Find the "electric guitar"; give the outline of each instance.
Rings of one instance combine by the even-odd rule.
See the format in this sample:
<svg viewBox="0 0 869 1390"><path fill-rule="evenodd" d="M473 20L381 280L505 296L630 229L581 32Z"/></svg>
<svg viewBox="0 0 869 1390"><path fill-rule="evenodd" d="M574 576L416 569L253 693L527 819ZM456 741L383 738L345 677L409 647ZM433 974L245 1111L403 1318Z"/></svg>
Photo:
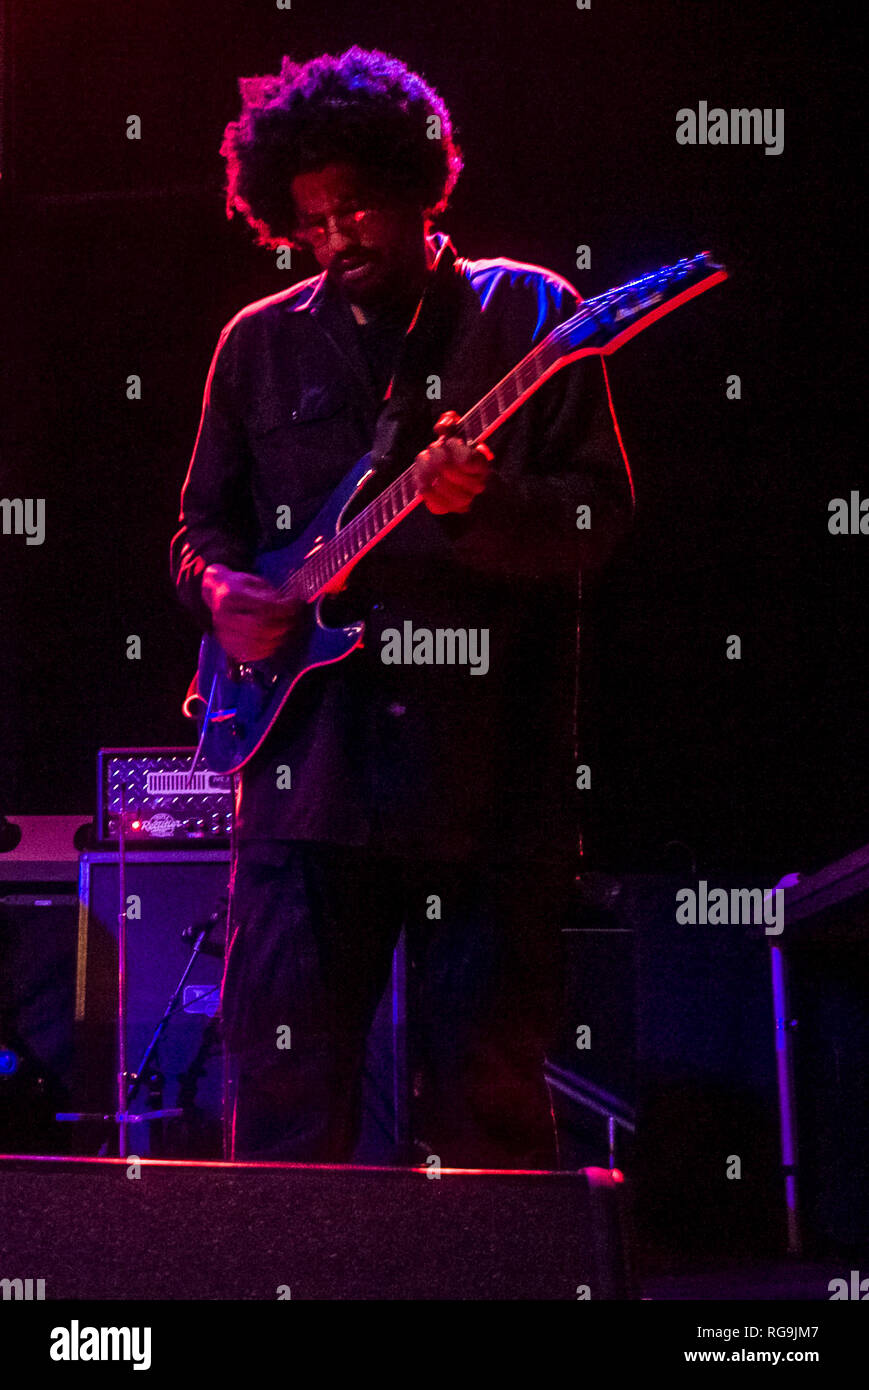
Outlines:
<svg viewBox="0 0 869 1390"><path fill-rule="evenodd" d="M364 621L331 627L323 615L323 599L343 588L353 566L422 502L412 482L412 466L345 524L342 520L351 503L375 472L368 453L350 471L303 534L288 546L265 553L255 562L254 571L272 583L288 606L302 604L293 628L278 651L266 660L244 663L228 656L210 633L202 639L198 668L183 706L185 714L202 722L194 765L202 755L207 766L219 773L237 772L260 747L297 683L311 670L344 660L363 641ZM659 318L727 278L726 268L715 263L709 253L701 253L585 301L578 312L551 332L463 416L455 431L471 444L484 442L552 375L577 359L594 354L607 356Z"/></svg>

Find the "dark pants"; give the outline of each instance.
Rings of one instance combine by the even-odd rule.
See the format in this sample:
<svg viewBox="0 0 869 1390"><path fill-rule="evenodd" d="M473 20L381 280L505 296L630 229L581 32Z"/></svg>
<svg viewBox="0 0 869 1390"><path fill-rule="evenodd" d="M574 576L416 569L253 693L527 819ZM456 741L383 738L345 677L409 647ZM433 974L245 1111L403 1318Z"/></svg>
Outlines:
<svg viewBox="0 0 869 1390"><path fill-rule="evenodd" d="M349 1163L359 1134L365 1040L390 973L392 953L403 925L406 929L411 999L409 1030L413 1070L421 1079L414 1102L413 1131L446 1166L556 1167L558 1162L553 1120L543 1074L544 1055L559 1025L560 934L573 874L527 863L490 871L482 866L405 860L341 846L297 841L240 843L233 875L231 937L222 991L222 1012L227 1053L227 1158Z"/></svg>

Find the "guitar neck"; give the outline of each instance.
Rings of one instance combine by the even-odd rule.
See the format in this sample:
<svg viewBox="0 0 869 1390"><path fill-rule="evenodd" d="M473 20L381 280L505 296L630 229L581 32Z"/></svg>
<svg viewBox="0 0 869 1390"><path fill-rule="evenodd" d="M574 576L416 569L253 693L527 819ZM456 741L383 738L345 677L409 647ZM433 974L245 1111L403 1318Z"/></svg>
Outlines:
<svg viewBox="0 0 869 1390"><path fill-rule="evenodd" d="M412 464L334 537L320 547L293 576L283 591L290 597L311 601L335 582L340 575L377 544L422 501L413 482ZM562 362L563 348L555 330L462 417L456 431L469 441L480 442L496 431Z"/></svg>
<svg viewBox="0 0 869 1390"><path fill-rule="evenodd" d="M289 597L309 602L334 585L338 578L411 512L422 501L412 481L412 465L332 538L317 549L282 588L281 593Z"/></svg>
<svg viewBox="0 0 869 1390"><path fill-rule="evenodd" d="M456 429L468 442L479 443L495 432L553 373L589 352L609 353L653 321L725 279L728 273L706 252L587 300L573 317L556 327L463 416ZM338 583L353 564L380 541L422 501L413 483L413 464L332 538L319 547L287 581L280 591L285 597L309 602Z"/></svg>

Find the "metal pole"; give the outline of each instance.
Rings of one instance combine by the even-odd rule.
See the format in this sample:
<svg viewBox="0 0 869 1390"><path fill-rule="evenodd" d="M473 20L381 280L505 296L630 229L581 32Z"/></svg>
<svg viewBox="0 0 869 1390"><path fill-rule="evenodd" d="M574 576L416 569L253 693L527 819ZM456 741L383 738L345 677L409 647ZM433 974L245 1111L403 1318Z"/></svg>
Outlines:
<svg viewBox="0 0 869 1390"><path fill-rule="evenodd" d="M119 1154L122 1158L127 1156L126 1034L126 856L125 820L126 816L126 786L121 786L121 809L119 833L118 987L118 1049L117 1106L119 1122Z"/></svg>
<svg viewBox="0 0 869 1390"><path fill-rule="evenodd" d="M798 1146L792 1050L792 1031L796 1021L789 1018L786 961L781 947L770 943L770 953L775 1033L775 1043L781 1146L782 1170L784 1174L788 1254L802 1255L802 1237L798 1197Z"/></svg>

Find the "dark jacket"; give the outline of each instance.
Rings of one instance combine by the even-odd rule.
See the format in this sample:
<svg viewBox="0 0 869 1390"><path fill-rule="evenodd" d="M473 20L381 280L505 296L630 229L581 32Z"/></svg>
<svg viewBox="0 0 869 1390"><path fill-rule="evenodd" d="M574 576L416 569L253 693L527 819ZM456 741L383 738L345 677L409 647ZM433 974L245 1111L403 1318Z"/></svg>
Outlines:
<svg viewBox="0 0 869 1390"><path fill-rule="evenodd" d="M345 600L368 619L365 646L340 664L310 674L296 689L267 741L242 772L238 828L240 838L324 840L404 853L467 859L476 854L562 858L574 853L578 802L572 728L578 570L602 562L629 524L633 502L630 478L614 427L601 360L593 356L558 372L488 441L496 459L490 484L465 515L435 516L421 505L358 565ZM391 394L384 403L375 387L349 305L325 274L246 307L224 328L209 373L199 431L182 495L181 528L171 542L171 571L181 599L207 631L212 618L200 595L202 571L212 561L248 570L257 552L286 544L304 529L345 473L369 449L384 487L432 440L434 422L446 408L463 414L581 301L567 282L540 268L505 260L458 259L448 238L436 235L437 260L414 328L403 340ZM417 628L487 629L489 672L477 675L462 665L384 665L382 634L409 621ZM577 507L591 506L591 529L577 528ZM289 505L293 529L279 530L276 518ZM289 767L291 786L277 789L280 766Z"/></svg>

